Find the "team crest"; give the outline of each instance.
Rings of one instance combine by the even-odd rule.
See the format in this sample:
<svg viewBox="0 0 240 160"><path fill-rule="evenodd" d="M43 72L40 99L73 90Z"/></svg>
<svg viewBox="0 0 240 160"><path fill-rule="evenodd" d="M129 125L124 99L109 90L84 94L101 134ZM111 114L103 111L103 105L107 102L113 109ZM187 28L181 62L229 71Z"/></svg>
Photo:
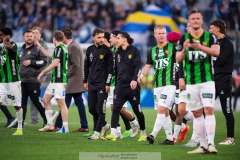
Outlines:
<svg viewBox="0 0 240 160"><path fill-rule="evenodd" d="M181 45L177 45L176 48L176 50L180 51L182 48L182 46Z"/></svg>
<svg viewBox="0 0 240 160"><path fill-rule="evenodd" d="M128 54L128 59L131 59L132 58L132 54Z"/></svg>
<svg viewBox="0 0 240 160"><path fill-rule="evenodd" d="M189 92L187 95L187 100L191 100L191 94Z"/></svg>
<svg viewBox="0 0 240 160"><path fill-rule="evenodd" d="M207 42L205 41L204 41L201 43L205 46L207 46Z"/></svg>
<svg viewBox="0 0 240 160"><path fill-rule="evenodd" d="M104 55L102 54L100 54L100 59L104 59Z"/></svg>
<svg viewBox="0 0 240 160"><path fill-rule="evenodd" d="M27 54L31 54L31 51L28 51Z"/></svg>
<svg viewBox="0 0 240 160"><path fill-rule="evenodd" d="M166 50L165 53L168 54L169 52L170 51Z"/></svg>

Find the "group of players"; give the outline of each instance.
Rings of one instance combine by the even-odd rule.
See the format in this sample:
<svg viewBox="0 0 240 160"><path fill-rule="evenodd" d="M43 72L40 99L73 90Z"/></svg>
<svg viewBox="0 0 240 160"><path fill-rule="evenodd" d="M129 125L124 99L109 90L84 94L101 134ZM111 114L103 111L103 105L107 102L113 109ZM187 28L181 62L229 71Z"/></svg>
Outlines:
<svg viewBox="0 0 240 160"><path fill-rule="evenodd" d="M196 144L187 144L191 147L197 147L197 140L200 146L196 149L188 152L189 154L206 153L217 153L214 142L216 122L214 114L214 104L216 94L212 68L212 59L218 59L220 53L219 38L213 34L218 31L222 32L222 27L226 29L225 23L220 20L213 21L210 28L210 32L202 30L203 18L201 12L197 10L190 11L188 22L188 32L181 37L177 34L168 37L168 42L166 39L167 35L166 28L161 25L156 25L154 29L154 34L157 44L148 52L146 65L141 70L141 60L139 51L136 47L132 45L133 40L128 33L114 30L110 35L109 44L102 29L97 28L93 31L92 36L94 44L87 48L84 63L84 74L83 78L85 90L88 90L88 102L89 112L92 114L94 127L92 132L88 135L88 139L94 140L98 139L111 140L115 141L116 139L125 136L135 137L140 127L140 136L138 141L147 141L151 144L153 144L159 131L164 128L166 135L166 140L160 144L171 145L178 142L178 135L182 130L185 135L189 127L183 123L183 118L189 121L193 122L193 134L191 140L195 140ZM66 105L64 101L64 93L67 82L67 49L63 46L64 33L60 31L55 31L53 37L53 42L56 47L53 54L44 49L39 42L34 42L35 46L47 57L52 57L52 63L37 76L38 82L48 72L52 71L52 80L48 87L43 100L46 111L47 124L40 131L50 131L53 124L51 115L52 111L50 100L55 95L62 113L63 125L60 132L64 133L69 132L68 125L68 113ZM14 135L22 135L22 111L20 102L19 92L15 92L19 87L20 81L19 70L17 62L17 49L16 44L9 41L7 36L1 35L0 39L4 44L1 57L1 85L0 98L2 104L10 104L5 101L11 99L17 111L18 124L18 128ZM149 71L152 65L155 71L154 78L154 98L157 115L153 129L149 136L146 135L145 118L140 105L140 84ZM108 95L108 100L112 99L112 109L111 126L105 121L106 103ZM172 108L173 98L178 107L175 125L173 134L170 114ZM126 131L122 136L119 124L119 116L120 114L126 126ZM131 112L128 111L124 105L127 101L131 104L133 111L137 118L137 122ZM234 143L233 134L227 140L221 143ZM104 134L111 128L111 132L108 136ZM8 65L11 67L9 73L2 74L9 70ZM180 139L181 142L185 137L184 134ZM7 59L3 57L4 54L9 56ZM130 122L134 126L131 130ZM173 44L179 40L178 45ZM11 76L7 76L10 72Z"/></svg>

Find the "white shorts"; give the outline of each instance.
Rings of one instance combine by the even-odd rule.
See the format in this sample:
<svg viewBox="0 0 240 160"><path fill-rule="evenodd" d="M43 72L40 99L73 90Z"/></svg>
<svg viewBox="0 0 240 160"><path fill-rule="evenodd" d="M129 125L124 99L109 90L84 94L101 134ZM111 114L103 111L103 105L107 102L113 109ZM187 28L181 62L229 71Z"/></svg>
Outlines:
<svg viewBox="0 0 240 160"><path fill-rule="evenodd" d="M155 88L154 89L154 96L155 108L157 111L158 107L158 106L162 106L167 108L170 109L171 109L170 103L171 105L171 100L175 97L176 87L177 86L171 85L168 86L161 87Z"/></svg>
<svg viewBox="0 0 240 160"><path fill-rule="evenodd" d="M61 99L65 98L65 94L66 86L67 83L51 83L51 81L47 88L45 92L45 94L48 94L53 96L57 99Z"/></svg>
<svg viewBox="0 0 240 160"><path fill-rule="evenodd" d="M0 83L0 102L3 106L4 105L21 106L21 99L22 95L21 88L21 81L16 81L18 82L4 83Z"/></svg>
<svg viewBox="0 0 240 160"><path fill-rule="evenodd" d="M187 103L187 97L186 99L187 95L187 91L186 90L183 90L179 91L179 96L178 97L177 104L184 102L182 103Z"/></svg>
<svg viewBox="0 0 240 160"><path fill-rule="evenodd" d="M114 100L113 96L114 98L114 92L115 86L110 86L110 91L108 93L107 104L105 105L110 106L113 104L113 98ZM127 108L127 102L122 106L125 108Z"/></svg>
<svg viewBox="0 0 240 160"><path fill-rule="evenodd" d="M215 85L214 81L210 81L212 82L207 82L199 84L191 85L186 85L186 95L187 109L190 111L195 111L200 109L204 107L213 107L214 109L215 97Z"/></svg>

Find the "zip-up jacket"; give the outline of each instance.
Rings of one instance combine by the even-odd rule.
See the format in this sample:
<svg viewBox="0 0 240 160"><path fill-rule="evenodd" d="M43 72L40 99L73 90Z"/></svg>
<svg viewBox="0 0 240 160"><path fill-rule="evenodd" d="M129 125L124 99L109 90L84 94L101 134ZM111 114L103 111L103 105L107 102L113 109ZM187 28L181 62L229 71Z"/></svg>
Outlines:
<svg viewBox="0 0 240 160"><path fill-rule="evenodd" d="M113 69L113 58L112 53L110 49L104 45L96 47L95 44L93 44L87 48L86 53L84 64L84 83L88 83L89 88L92 89L102 89L106 87L104 86L110 86L110 82L112 77Z"/></svg>
<svg viewBox="0 0 240 160"><path fill-rule="evenodd" d="M26 48L26 45L24 44L21 49L19 53L20 65L20 72L21 80L22 82L39 83L37 80L37 76L39 75L42 70L42 68L46 65L47 61L47 57L43 55L43 54L38 48L33 45L29 46L31 47ZM31 60L31 64L27 66L24 66L23 63L26 60Z"/></svg>
<svg viewBox="0 0 240 160"><path fill-rule="evenodd" d="M224 37L220 39L218 39L220 46L220 52L219 57L215 58L214 59L214 80L217 81L230 81L232 77L233 65L234 54L234 50L232 42L228 39L228 38Z"/></svg>
<svg viewBox="0 0 240 160"><path fill-rule="evenodd" d="M116 80L116 85L120 85L126 87L130 87L130 84L132 80L136 82L139 75L141 72L141 60L139 50L134 46L133 45L129 45L126 49L126 50L121 49L123 48L118 48L118 49L115 55L115 62L116 72L115 76Z"/></svg>

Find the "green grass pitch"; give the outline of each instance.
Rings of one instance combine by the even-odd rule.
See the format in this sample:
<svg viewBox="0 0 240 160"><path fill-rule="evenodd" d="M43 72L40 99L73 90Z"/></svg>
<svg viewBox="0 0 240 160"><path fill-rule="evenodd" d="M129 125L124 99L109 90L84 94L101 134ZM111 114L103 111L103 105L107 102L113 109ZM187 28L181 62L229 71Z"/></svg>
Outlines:
<svg viewBox="0 0 240 160"><path fill-rule="evenodd" d="M66 134L48 133L41 133L36 130L42 127L42 124L36 125L25 125L22 136L13 136L12 134L15 130L2 127L6 124L6 119L2 112L0 112L0 130L1 134L0 139L0 159L5 160L79 160L79 152L161 152L161 160L204 160L235 160L240 159L240 147L239 143L240 135L240 112L234 112L235 120L235 145L229 146L221 146L217 144L226 138L226 132L225 119L221 111L216 112L216 117L217 123L215 141L216 147L219 152L217 155L188 155L186 152L194 148L186 148L180 147L190 138L192 131L192 124L189 123L191 129L187 136L186 140L173 146L164 146L157 144L166 138L163 127L157 137L156 141L153 145L149 145L148 142L137 142L137 137L130 139L123 139L115 141L89 140L85 137L83 137L83 133L73 133L72 130L79 128L79 119L77 109L76 107L70 107L69 112L69 125L70 133ZM156 111L152 109L142 109L145 115L147 135L151 132L156 118ZM88 118L89 128L92 129L92 118L88 112L87 114ZM110 111L108 108L106 119L110 124ZM122 132L125 128L121 120ZM11 112L14 113L13 107L11 107ZM29 110L27 115L29 118ZM26 121L30 120L27 117ZM85 159L80 157L81 160ZM59 108L55 107L53 108L57 109Z"/></svg>

